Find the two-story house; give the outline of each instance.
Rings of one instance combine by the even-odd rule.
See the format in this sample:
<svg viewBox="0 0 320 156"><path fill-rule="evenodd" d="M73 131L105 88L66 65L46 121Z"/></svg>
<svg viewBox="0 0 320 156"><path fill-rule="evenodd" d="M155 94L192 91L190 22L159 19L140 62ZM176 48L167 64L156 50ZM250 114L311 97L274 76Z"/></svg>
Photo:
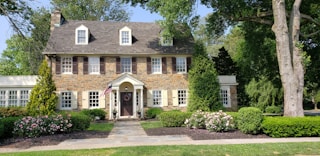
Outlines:
<svg viewBox="0 0 320 156"><path fill-rule="evenodd" d="M74 110L100 108L105 109L108 113L110 120L112 117L112 111L117 109L119 118L137 118L137 110L143 110L149 107L160 107L166 110L173 109L185 109L188 102L188 77L187 73L191 64L194 41L192 35L186 38L178 40L174 38L162 37L161 27L155 23L121 22L79 21L65 20L59 11L54 11L51 16L51 34L45 50L43 53L48 60L50 65L59 96L59 101L57 108L61 110ZM104 95L102 94L109 85L111 91Z"/></svg>

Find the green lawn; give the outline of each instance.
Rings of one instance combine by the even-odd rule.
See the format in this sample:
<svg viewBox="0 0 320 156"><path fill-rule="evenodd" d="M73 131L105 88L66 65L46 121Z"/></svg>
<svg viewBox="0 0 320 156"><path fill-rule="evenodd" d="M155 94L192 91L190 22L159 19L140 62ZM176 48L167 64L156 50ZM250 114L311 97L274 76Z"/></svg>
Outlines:
<svg viewBox="0 0 320 156"><path fill-rule="evenodd" d="M140 123L142 127L142 128L146 130L147 129L156 128L163 127L160 121L141 121Z"/></svg>
<svg viewBox="0 0 320 156"><path fill-rule="evenodd" d="M114 125L113 123L90 123L90 127L86 130L93 131L102 131L109 132L113 129Z"/></svg>
<svg viewBox="0 0 320 156"><path fill-rule="evenodd" d="M197 146L195 145L173 146L152 146L130 147L111 148L105 149L78 150L61 150L53 151L31 152L16 153L0 154L3 156L13 155L32 156L92 156L104 156L108 155L115 156L176 156L239 156L283 156L306 155L320 155L320 142L309 143L305 143L278 143L256 144L230 145L201 145Z"/></svg>

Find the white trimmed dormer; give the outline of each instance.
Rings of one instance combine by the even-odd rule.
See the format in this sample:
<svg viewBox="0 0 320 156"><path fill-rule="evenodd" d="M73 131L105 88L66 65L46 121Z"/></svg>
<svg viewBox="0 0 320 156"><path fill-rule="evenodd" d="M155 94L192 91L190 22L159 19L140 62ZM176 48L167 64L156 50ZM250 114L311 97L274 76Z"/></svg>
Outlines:
<svg viewBox="0 0 320 156"><path fill-rule="evenodd" d="M119 44L122 45L132 45L132 36L131 29L128 27L127 26L123 27L123 28L119 30Z"/></svg>
<svg viewBox="0 0 320 156"><path fill-rule="evenodd" d="M89 30L86 26L82 25L78 27L77 27L75 31L75 44L78 45L87 45L89 41Z"/></svg>
<svg viewBox="0 0 320 156"><path fill-rule="evenodd" d="M161 39L161 46L173 46L173 38L168 36L162 36Z"/></svg>

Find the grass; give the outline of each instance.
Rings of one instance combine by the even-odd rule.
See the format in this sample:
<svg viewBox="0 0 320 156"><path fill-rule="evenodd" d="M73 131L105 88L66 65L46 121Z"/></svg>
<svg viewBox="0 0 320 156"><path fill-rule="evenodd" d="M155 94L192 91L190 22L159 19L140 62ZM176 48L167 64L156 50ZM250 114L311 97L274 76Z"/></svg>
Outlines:
<svg viewBox="0 0 320 156"><path fill-rule="evenodd" d="M163 127L160 121L144 121L140 122L140 123L143 129L146 129L144 130L149 129Z"/></svg>
<svg viewBox="0 0 320 156"><path fill-rule="evenodd" d="M103 149L74 150L68 150L46 151L30 152L14 153L0 154L4 156L10 155L25 156L43 156L41 155L52 156L58 155L61 156L80 156L84 155L89 156L98 156L102 155L104 156L108 155L113 156L128 156L126 155L135 156L199 156L197 155L205 156L209 156L213 155L218 156L271 156L280 155L278 156L286 155L315 155L320 153L320 142L303 142L299 143L276 143L254 144L225 145L203 145L163 146L150 146L128 147L111 148Z"/></svg>
<svg viewBox="0 0 320 156"><path fill-rule="evenodd" d="M90 127L86 130L93 131L100 131L109 132L113 129L114 125L113 123L90 123Z"/></svg>

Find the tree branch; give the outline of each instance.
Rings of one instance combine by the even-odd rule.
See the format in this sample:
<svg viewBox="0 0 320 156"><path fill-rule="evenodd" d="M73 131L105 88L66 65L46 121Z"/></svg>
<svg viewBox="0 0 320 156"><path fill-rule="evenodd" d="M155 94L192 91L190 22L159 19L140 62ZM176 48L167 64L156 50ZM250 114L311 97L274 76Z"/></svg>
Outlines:
<svg viewBox="0 0 320 156"><path fill-rule="evenodd" d="M301 36L305 38L307 38L315 35L320 34L320 30L317 31L309 34L304 34L300 33Z"/></svg>
<svg viewBox="0 0 320 156"><path fill-rule="evenodd" d="M25 39L25 37L21 30L19 28L14 21L3 7L0 5L0 9L3 13L8 19L9 22L13 27L16 32L19 32L17 33Z"/></svg>

